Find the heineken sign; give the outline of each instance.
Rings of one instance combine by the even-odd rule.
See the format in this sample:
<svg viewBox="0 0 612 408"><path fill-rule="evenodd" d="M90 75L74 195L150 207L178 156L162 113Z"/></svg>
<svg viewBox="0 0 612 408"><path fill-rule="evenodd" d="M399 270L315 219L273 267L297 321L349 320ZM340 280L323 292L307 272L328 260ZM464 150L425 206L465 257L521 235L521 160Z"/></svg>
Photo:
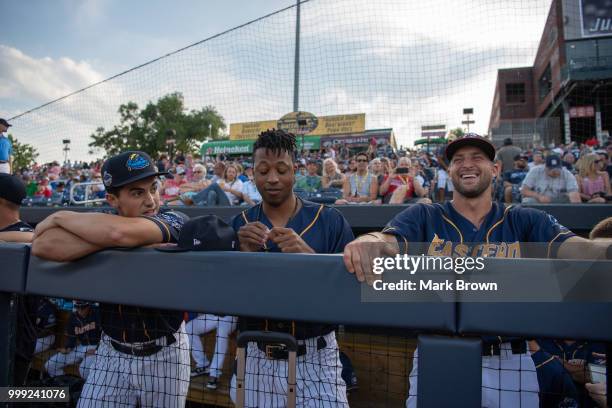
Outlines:
<svg viewBox="0 0 612 408"><path fill-rule="evenodd" d="M224 141L216 141L202 144L200 151L202 156L215 156L220 154L231 155L245 155L252 154L252 149L254 141L250 140L226 140ZM306 136L304 140L305 149L310 150L316 150L320 149L320 137ZM302 149L302 138L298 137L296 141L299 149Z"/></svg>

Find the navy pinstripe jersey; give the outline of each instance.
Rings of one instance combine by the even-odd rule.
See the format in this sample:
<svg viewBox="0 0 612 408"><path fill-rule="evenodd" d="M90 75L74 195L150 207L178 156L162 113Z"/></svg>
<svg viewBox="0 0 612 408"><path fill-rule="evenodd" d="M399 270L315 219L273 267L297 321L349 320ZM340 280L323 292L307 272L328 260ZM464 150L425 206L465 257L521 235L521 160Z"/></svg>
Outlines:
<svg viewBox="0 0 612 408"><path fill-rule="evenodd" d="M286 227L294 230L316 253L327 254L343 252L345 246L355 238L345 217L336 209L324 205L302 200L302 208L289 222ZM247 223L259 221L271 229L273 226L262 210L262 204L258 204L246 210L234 217L232 221L232 226L236 232ZM281 252L275 243L268 241L263 251L268 252Z"/></svg>
<svg viewBox="0 0 612 408"><path fill-rule="evenodd" d="M345 217L337 209L302 200L302 208L288 223L286 227L292 229L301 236L304 241L317 253L327 254L343 252L345 246L355 238ZM309 322L300 322L294 326L291 322L283 321L240 318L241 330L254 329L262 329L276 331L287 331L289 327L294 327L293 335L298 339L302 339L325 335L335 329L334 325ZM262 203L245 210L233 218L232 225L236 232L247 223L259 221L271 229L273 226L262 210ZM281 252L280 248L271 241L267 241L262 251L267 252Z"/></svg>
<svg viewBox="0 0 612 408"><path fill-rule="evenodd" d="M455 209L450 201L441 204L415 204L397 214L382 231L396 236L400 247L411 242L425 243L427 256L475 256L521 258L521 242L548 243L544 247L547 256L552 256L554 249L554 244L558 244L575 235L563 226L551 215L536 209L517 206L504 207L501 203L493 202L492 207L479 228L475 226Z"/></svg>

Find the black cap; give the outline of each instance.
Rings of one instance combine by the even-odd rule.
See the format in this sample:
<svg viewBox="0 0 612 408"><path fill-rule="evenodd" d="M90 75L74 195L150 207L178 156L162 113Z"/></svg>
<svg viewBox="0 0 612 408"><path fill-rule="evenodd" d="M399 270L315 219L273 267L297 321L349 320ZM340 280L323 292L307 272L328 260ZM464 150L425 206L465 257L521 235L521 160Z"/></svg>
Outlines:
<svg viewBox="0 0 612 408"><path fill-rule="evenodd" d="M5 119L1 118L0 119L0 124L4 125L4 126L8 127L12 126L12 125L8 123Z"/></svg>
<svg viewBox="0 0 612 408"><path fill-rule="evenodd" d="M26 196L26 192L25 187L22 181L16 176L4 173L0 173L0 198L5 199L17 205L20 205Z"/></svg>
<svg viewBox="0 0 612 408"><path fill-rule="evenodd" d="M448 160L451 161L454 154L461 148L467 146L473 146L479 148L484 151L492 162L495 158L496 154L495 148L491 142L487 139L475 133L466 133L463 137L456 139L452 142L448 144L445 151L445 155Z"/></svg>
<svg viewBox="0 0 612 408"><path fill-rule="evenodd" d="M557 155L550 155L546 157L546 162L545 167L553 169L554 168L560 168L562 167L562 163L560 157Z"/></svg>
<svg viewBox="0 0 612 408"><path fill-rule="evenodd" d="M106 160L102 167L102 178L105 187L110 188L120 187L130 183L150 177L169 174L166 172L159 172L153 161L148 154L140 151L129 151L121 153Z"/></svg>
<svg viewBox="0 0 612 408"><path fill-rule="evenodd" d="M74 307L78 308L83 307L87 307L91 305L91 303L86 301L76 300L73 301Z"/></svg>
<svg viewBox="0 0 612 408"><path fill-rule="evenodd" d="M181 230L178 241L177 246L168 246L156 248L158 250L165 252L204 251L232 251L237 249L238 241L236 234L233 228L216 216L212 215L200 216L191 219L184 224Z"/></svg>

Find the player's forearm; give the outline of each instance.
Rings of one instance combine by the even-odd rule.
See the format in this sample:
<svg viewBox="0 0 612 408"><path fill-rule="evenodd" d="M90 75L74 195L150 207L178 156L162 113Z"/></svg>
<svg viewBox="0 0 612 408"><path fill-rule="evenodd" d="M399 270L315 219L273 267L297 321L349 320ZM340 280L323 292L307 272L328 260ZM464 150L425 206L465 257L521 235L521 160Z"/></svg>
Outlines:
<svg viewBox="0 0 612 408"><path fill-rule="evenodd" d="M130 247L147 245L162 242L161 232L155 227L151 229L145 229L141 228L143 222L150 226L154 226L150 221L137 217L124 217L116 215L96 213L79 213L66 211L56 213L56 224L60 227L93 244L103 248L110 247Z"/></svg>
<svg viewBox="0 0 612 408"><path fill-rule="evenodd" d="M610 247L612 246L612 240L589 240L579 237L571 237L561 244L557 253L557 257L563 259L605 259L609 258Z"/></svg>
<svg viewBox="0 0 612 408"><path fill-rule="evenodd" d="M536 198L536 200L539 196L539 193L536 192L532 190L528 187L527 186L523 186L521 190L521 193L523 197L527 197Z"/></svg>
<svg viewBox="0 0 612 408"><path fill-rule="evenodd" d="M61 262L72 261L101 250L102 248L84 240L73 234L61 228L52 228L44 232L33 241L32 246L32 254L44 259Z"/></svg>
<svg viewBox="0 0 612 408"><path fill-rule="evenodd" d="M9 242L14 242L29 243L32 241L33 233L31 232L9 231L5 232L0 232L0 241Z"/></svg>

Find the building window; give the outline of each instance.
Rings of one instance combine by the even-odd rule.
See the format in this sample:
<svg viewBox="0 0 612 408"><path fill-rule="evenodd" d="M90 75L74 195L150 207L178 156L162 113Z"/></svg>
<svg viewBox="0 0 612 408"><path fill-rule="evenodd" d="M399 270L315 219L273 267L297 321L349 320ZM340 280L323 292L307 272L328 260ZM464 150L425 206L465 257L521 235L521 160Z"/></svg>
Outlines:
<svg viewBox="0 0 612 408"><path fill-rule="evenodd" d="M550 63L547 68L544 72L540 78L538 82L539 94L540 100L544 99L552 89L552 77Z"/></svg>
<svg viewBox="0 0 612 408"><path fill-rule="evenodd" d="M526 102L525 91L525 83L506 83L506 104L522 104Z"/></svg>

